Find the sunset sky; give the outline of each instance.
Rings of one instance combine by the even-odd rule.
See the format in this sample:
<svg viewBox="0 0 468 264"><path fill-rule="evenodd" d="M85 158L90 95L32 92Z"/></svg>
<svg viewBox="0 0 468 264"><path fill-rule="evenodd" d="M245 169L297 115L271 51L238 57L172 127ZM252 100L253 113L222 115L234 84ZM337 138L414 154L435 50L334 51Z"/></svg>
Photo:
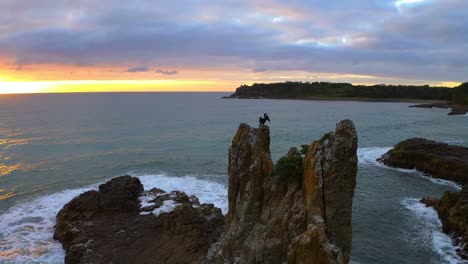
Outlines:
<svg viewBox="0 0 468 264"><path fill-rule="evenodd" d="M132 0L75 0L71 1L53 0L0 0L0 93L43 92L112 91L232 91L241 84L258 82L297 81L318 81L349 82L357 84L425 84L453 86L468 79L468 0L462 0L261 0L257 1L231 0L227 1L213 0Z"/></svg>

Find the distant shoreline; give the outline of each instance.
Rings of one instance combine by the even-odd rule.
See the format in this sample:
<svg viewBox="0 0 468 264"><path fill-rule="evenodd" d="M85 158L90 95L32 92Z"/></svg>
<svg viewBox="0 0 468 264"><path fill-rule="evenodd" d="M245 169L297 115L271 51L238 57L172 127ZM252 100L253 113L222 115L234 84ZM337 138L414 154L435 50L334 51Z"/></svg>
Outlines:
<svg viewBox="0 0 468 264"><path fill-rule="evenodd" d="M324 101L349 101L372 102L389 102L412 103L432 103L436 104L441 103L449 103L445 100L429 100L419 99L397 98L386 99L380 98L350 98L338 97L334 98L314 97L306 97L302 98L290 97L246 97L228 96L224 96L223 99L246 99L259 100L263 99L286 100L301 100Z"/></svg>

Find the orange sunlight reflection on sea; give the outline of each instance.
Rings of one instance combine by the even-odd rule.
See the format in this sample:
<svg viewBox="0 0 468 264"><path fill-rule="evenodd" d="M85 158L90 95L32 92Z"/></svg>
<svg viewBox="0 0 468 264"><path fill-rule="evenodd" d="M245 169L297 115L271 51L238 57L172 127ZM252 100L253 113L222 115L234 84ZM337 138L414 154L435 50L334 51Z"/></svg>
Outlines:
<svg viewBox="0 0 468 264"><path fill-rule="evenodd" d="M14 146L19 145L25 144L29 141L25 139L10 139L6 138L4 139L0 139L0 150L4 152L0 152L0 177L6 176L15 170L25 167L21 164L7 164L7 162L11 160L11 157L5 154L4 150L5 151L9 149ZM7 130L0 130L0 133L4 133L8 136L10 136ZM10 197L3 198L6 196L2 195L1 197L0 195L0 200L1 200L5 199Z"/></svg>
<svg viewBox="0 0 468 264"><path fill-rule="evenodd" d="M10 174L11 172L20 168L21 166L18 164L12 165L0 164L0 177Z"/></svg>
<svg viewBox="0 0 468 264"><path fill-rule="evenodd" d="M0 251L0 258L6 260L13 260L17 258L19 256L24 254L26 252L22 249L14 248L11 249L2 251Z"/></svg>
<svg viewBox="0 0 468 264"><path fill-rule="evenodd" d="M3 200L5 200L12 197L16 195L16 194L12 192L7 192L9 193L1 194L0 197L0 201ZM0 190L0 193L7 191L5 190Z"/></svg>

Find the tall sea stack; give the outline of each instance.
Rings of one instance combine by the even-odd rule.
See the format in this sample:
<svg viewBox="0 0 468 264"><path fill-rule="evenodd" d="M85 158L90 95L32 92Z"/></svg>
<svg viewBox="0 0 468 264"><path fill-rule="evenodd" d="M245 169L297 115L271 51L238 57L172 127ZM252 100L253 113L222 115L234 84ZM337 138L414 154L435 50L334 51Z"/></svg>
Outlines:
<svg viewBox="0 0 468 264"><path fill-rule="evenodd" d="M348 263L350 255L352 234L351 221L351 212L357 169L357 134L353 124L349 119L337 123L335 132L325 135L322 139L311 144L304 158L296 149L292 148L282 162L273 166L270 153L270 137L268 125L252 128L245 124L241 124L232 142L229 152L229 187L228 191L229 211L226 220L226 229L218 242L212 245L208 253L206 263Z"/></svg>
<svg viewBox="0 0 468 264"><path fill-rule="evenodd" d="M99 186L99 190L88 191L76 197L64 206L57 216L54 238L60 241L66 251L65 263L204 263L208 264L241 263L312 263L317 264L348 263L351 249L351 212L357 169L357 136L353 123L347 119L338 123L335 132L327 134L320 140L313 143L301 152L293 148L273 166L270 154L270 136L268 126L263 125L256 129L244 124L240 125L229 150L229 184L228 189L229 213L224 217L219 209L210 204L200 204L197 198L178 191L167 193L160 189L144 190L138 178L127 176L115 178ZM174 205L170 210L163 206Z"/></svg>

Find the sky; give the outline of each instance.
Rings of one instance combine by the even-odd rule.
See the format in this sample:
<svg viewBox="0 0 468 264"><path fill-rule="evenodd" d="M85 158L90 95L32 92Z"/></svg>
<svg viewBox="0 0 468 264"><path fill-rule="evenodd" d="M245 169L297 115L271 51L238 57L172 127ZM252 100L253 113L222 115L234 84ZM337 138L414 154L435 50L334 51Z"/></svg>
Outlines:
<svg viewBox="0 0 468 264"><path fill-rule="evenodd" d="M453 86L468 80L468 0L248 0L169 0L98 0L0 0L0 93L43 92L154 91L233 91L242 84L290 81L312 81L350 82L356 84L422 84Z"/></svg>

